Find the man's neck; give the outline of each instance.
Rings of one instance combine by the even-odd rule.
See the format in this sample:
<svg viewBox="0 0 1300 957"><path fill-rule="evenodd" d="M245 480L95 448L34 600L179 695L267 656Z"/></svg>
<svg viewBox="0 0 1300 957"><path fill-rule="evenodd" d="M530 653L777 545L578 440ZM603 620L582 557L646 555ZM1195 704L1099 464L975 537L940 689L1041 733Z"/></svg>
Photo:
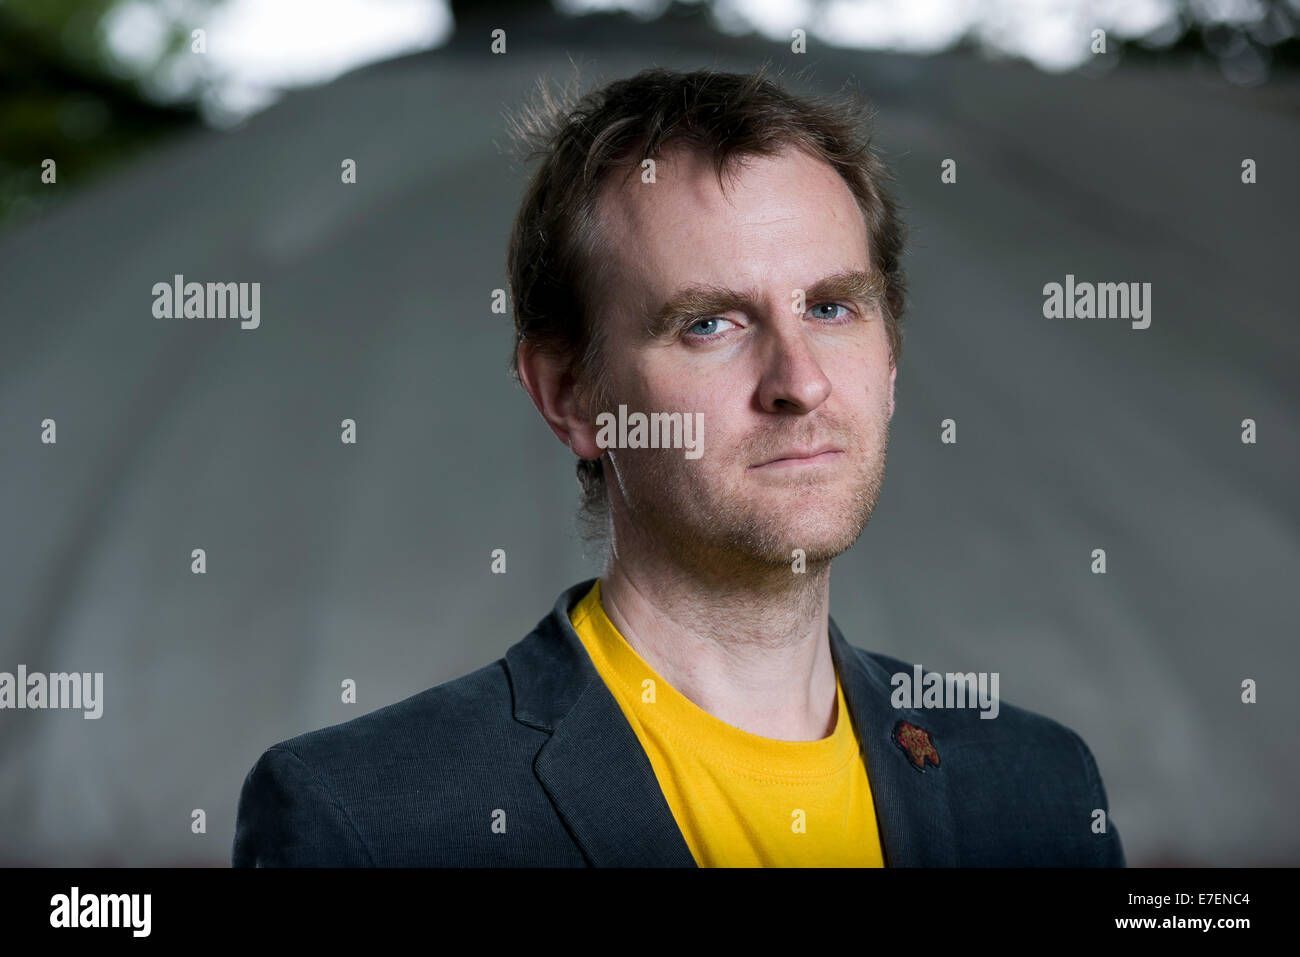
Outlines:
<svg viewBox="0 0 1300 957"><path fill-rule="evenodd" d="M792 741L816 740L830 735L836 724L836 678L828 634L829 562L796 575L790 568L740 583L722 576L701 576L668 561L629 560L614 549L600 583L603 610L630 645L670 685L708 713L733 726L759 736Z"/></svg>

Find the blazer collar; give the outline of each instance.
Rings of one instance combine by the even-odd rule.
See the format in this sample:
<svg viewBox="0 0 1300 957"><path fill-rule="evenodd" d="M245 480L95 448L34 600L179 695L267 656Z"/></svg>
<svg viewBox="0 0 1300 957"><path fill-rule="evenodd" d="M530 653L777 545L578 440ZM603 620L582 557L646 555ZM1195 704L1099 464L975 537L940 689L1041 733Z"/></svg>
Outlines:
<svg viewBox="0 0 1300 957"><path fill-rule="evenodd" d="M506 667L512 687L515 720L551 734L534 759L534 772L589 862L595 866L695 866L695 861L677 825L646 754L574 630L567 613L597 581L591 577L561 592L552 610L529 635L505 652ZM887 867L955 864L953 824L943 764L919 772L893 738L894 728L901 719L925 726L914 710L891 707L889 672L864 651L850 646L829 618L832 654L862 749Z"/></svg>

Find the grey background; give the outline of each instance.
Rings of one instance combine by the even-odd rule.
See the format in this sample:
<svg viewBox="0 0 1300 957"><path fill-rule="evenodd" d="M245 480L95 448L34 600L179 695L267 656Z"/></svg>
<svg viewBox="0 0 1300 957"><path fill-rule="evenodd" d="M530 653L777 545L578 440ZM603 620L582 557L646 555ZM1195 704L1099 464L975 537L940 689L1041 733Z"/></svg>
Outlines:
<svg viewBox="0 0 1300 957"><path fill-rule="evenodd" d="M575 537L573 461L506 373L510 318L489 312L491 290L505 287L505 240L527 174L505 154L502 111L518 105L542 71L563 78L572 54L592 82L659 65L750 70L770 56L829 92L853 75L877 105L878 144L894 170L912 239L907 261L912 291L885 490L869 529L832 572L832 612L851 642L942 670L999 671L1003 699L1050 715L1078 730L1096 754L1131 865L1299 863L1296 670L1298 539L1294 276L1300 103L1294 78L1243 91L1189 68L1134 65L1058 77L960 54L928 58L818 50L799 58L763 42L678 33L652 23L610 38L580 21L493 58L482 43L396 60L292 96L233 132L189 135L37 220L0 234L0 670L105 672L105 716L89 722L78 712L0 711L0 864L227 864L239 785L260 751L285 737L353 717L490 662L531 629L563 588L600 570ZM260 281L262 325L153 319L151 286L177 273L202 281ZM1151 281L1153 324L1042 318L1042 286L1070 273L1081 281ZM358 160L358 185L339 184L341 158ZM939 444L939 421L957 419L958 445ZM357 419L359 444L340 444L339 421ZM57 419L58 445L39 444L39 422ZM1107 548L1109 574L1090 574L1092 548ZM1259 162L1259 184L1240 184L1242 158ZM207 575L189 573L193 547L207 549ZM1259 703L1241 704L1240 681L1258 680ZM958 184L940 184L940 162L958 160ZM508 574L490 574L490 551L507 550ZM1240 443L1244 417L1258 421L1258 445ZM358 704L339 702L342 679L358 681ZM207 834L190 833L191 809L207 811Z"/></svg>

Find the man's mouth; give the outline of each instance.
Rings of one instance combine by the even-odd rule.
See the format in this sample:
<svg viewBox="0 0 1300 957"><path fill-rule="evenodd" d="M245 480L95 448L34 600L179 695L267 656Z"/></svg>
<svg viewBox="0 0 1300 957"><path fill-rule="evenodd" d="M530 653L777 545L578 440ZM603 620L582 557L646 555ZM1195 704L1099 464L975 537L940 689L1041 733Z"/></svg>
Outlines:
<svg viewBox="0 0 1300 957"><path fill-rule="evenodd" d="M844 454L843 449L832 445L818 446L784 451L770 459L749 467L752 469L775 469L822 466L836 463Z"/></svg>

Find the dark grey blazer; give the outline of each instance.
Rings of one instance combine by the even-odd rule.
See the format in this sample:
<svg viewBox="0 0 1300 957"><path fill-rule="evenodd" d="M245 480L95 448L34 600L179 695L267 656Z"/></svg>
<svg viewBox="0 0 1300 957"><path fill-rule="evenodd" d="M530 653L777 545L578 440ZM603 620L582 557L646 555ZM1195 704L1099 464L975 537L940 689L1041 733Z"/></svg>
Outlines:
<svg viewBox="0 0 1300 957"><path fill-rule="evenodd" d="M346 722L295 737L267 749L247 775L240 796L232 857L235 866L696 866L638 740L568 621L568 611L594 584L591 578L566 590L536 629L489 666ZM833 658L861 743L887 866L1124 866L1124 855L1094 758L1078 734L1049 718L1003 703L996 719L980 719L978 709L894 709L890 675L913 670L907 663L848 645L832 619L829 624ZM918 765L895 734L901 720L925 731L935 754ZM1094 809L1106 810L1106 833L1092 832Z"/></svg>

